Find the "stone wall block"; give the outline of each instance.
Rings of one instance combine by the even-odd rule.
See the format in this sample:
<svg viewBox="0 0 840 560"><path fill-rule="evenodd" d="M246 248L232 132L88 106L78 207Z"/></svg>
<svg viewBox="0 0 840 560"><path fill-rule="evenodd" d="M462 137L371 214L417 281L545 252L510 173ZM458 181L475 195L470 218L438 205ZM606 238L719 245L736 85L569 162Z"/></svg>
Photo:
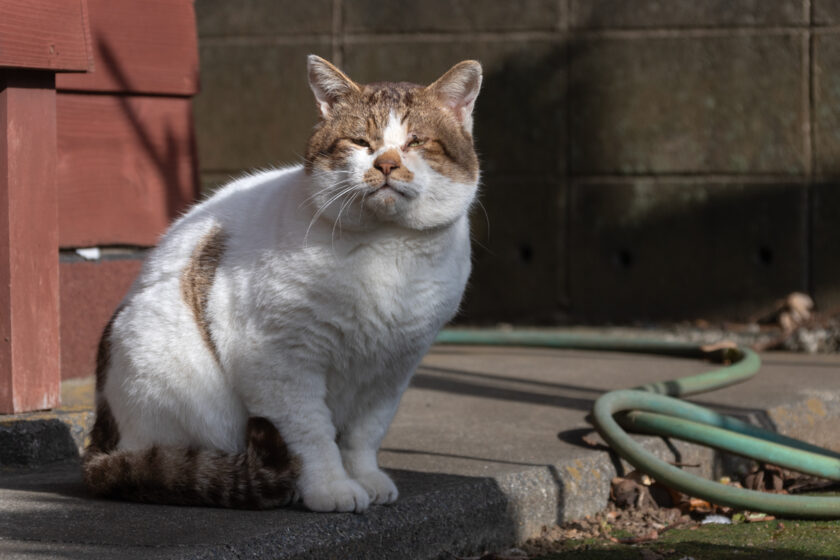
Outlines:
<svg viewBox="0 0 840 560"><path fill-rule="evenodd" d="M229 172L301 161L312 128L318 120L315 102L307 83L306 72L306 56L311 53L329 58L330 44L314 42L295 45L257 44L210 44L201 46L202 93L195 98L195 117L198 141L199 161L203 172Z"/></svg>
<svg viewBox="0 0 840 560"><path fill-rule="evenodd" d="M805 102L802 84L802 35L796 32L767 35L739 35L627 38L592 38L576 40L570 47L570 84L569 97L571 164L574 174L751 173L801 174L806 168L805 133Z"/></svg>
<svg viewBox="0 0 840 560"><path fill-rule="evenodd" d="M840 176L840 33L819 32L813 36L814 66L814 106L815 169L820 176Z"/></svg>
<svg viewBox="0 0 840 560"><path fill-rule="evenodd" d="M814 198L812 216L812 249L811 253L812 263L813 295L818 308L823 311L832 310L837 311L840 306L840 250L840 182L834 181L814 185Z"/></svg>
<svg viewBox="0 0 840 560"><path fill-rule="evenodd" d="M250 0L243 2L224 0L196 0L196 12L199 37L273 35L285 34L306 35L331 33L333 18L333 0Z"/></svg>
<svg viewBox="0 0 840 560"><path fill-rule="evenodd" d="M564 180L548 177L488 178L481 189L480 198L481 204L475 207L471 217L473 245L473 270L459 320L466 323L491 323L499 320L527 324L556 322L561 319L566 303L565 263L566 259L566 190Z"/></svg>
<svg viewBox="0 0 840 560"><path fill-rule="evenodd" d="M343 8L345 30L350 33L359 32L391 33L414 32L495 31L555 30L563 23L563 3L556 0L519 0L515 2L504 0L428 0L422 2L383 2L379 0L345 0Z"/></svg>
<svg viewBox="0 0 840 560"><path fill-rule="evenodd" d="M808 23L808 12L805 0L597 0L571 0L571 26L579 28L649 28L664 27L761 26L800 25ZM834 2L834 0L821 0L825 2Z"/></svg>
<svg viewBox="0 0 840 560"><path fill-rule="evenodd" d="M570 205L570 294L573 316L585 320L619 321L705 319L748 319L767 310L769 304L793 291L805 290L807 193L804 185L708 183L699 180L640 180L610 183L577 183L572 186Z"/></svg>
<svg viewBox="0 0 840 560"><path fill-rule="evenodd" d="M840 23L840 3L835 0L811 0L813 7L813 22L818 25L831 25Z"/></svg>

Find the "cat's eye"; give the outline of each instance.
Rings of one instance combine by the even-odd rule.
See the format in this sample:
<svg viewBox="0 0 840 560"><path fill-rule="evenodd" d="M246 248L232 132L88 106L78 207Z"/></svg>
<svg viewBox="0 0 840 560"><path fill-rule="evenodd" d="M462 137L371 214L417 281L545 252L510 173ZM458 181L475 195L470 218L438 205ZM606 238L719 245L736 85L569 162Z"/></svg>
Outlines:
<svg viewBox="0 0 840 560"><path fill-rule="evenodd" d="M354 138L350 140L352 141L351 142L358 146L367 148L371 148L369 142L363 139L359 138Z"/></svg>
<svg viewBox="0 0 840 560"><path fill-rule="evenodd" d="M410 148L422 146L424 143L425 145L426 140L424 139L418 138L415 134L409 142L408 141L407 147Z"/></svg>

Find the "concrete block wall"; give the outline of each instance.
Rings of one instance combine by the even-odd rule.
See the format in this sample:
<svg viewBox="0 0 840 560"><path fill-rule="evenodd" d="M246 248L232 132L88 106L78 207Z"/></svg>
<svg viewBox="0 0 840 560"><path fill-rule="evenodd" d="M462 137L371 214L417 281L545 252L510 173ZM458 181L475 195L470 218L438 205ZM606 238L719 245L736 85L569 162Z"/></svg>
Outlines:
<svg viewBox="0 0 840 560"><path fill-rule="evenodd" d="M460 320L465 323L617 322L705 318L745 319L761 312L792 290L809 291L823 309L840 304L840 108L840 2L823 0L428 0L422 3L363 0L255 0L247 2L196 0L200 42L202 91L194 103L203 184L209 188L248 168L298 162L317 113L305 80L305 55L312 52L331 59L358 81L403 80L427 84L459 60L475 57L485 66L485 82L477 107L475 135L483 166L482 204L474 211L474 272Z"/></svg>

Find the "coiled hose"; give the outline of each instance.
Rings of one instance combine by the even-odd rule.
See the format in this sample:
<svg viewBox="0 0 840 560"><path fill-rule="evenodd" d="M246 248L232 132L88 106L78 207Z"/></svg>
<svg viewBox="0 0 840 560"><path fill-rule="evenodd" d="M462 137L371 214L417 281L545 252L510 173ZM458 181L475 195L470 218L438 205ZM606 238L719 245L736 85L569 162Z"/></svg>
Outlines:
<svg viewBox="0 0 840 560"><path fill-rule="evenodd" d="M640 353L709 360L725 365L702 374L605 393L595 402L592 412L593 423L606 442L622 457L638 469L669 487L716 504L789 517L818 519L840 518L840 497L772 494L728 486L696 476L658 459L633 440L623 428L649 434L677 438L801 472L840 481L840 453L835 452L769 431L675 398L702 393L745 381L759 371L760 359L752 350L737 347L709 348L681 342L620 338L540 331L502 331L459 329L448 329L441 332L436 340L437 344L516 346Z"/></svg>

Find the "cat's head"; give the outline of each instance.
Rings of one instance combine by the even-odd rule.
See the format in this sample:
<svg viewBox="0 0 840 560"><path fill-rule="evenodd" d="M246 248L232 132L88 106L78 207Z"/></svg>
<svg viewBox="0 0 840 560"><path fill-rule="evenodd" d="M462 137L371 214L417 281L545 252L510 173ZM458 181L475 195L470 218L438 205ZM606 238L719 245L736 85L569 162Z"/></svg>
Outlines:
<svg viewBox="0 0 840 560"><path fill-rule="evenodd" d="M311 54L308 60L309 80L321 117L308 144L304 167L312 178L314 192L309 193L314 208L326 219L340 222L343 227L366 228L386 221L408 228L422 230L452 223L467 212L475 196L479 179L479 167L472 136L472 112L482 81L481 65L475 61L462 61L429 86L404 83L357 84L326 60Z"/></svg>

